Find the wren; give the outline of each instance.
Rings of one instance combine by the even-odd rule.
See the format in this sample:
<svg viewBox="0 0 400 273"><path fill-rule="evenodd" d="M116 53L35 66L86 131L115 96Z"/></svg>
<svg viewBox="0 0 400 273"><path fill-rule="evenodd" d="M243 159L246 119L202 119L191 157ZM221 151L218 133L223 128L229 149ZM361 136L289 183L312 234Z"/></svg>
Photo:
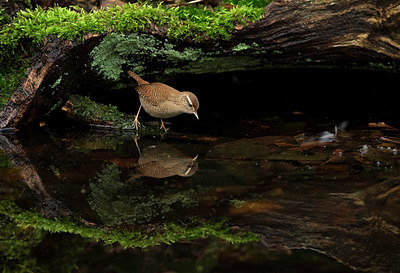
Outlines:
<svg viewBox="0 0 400 273"><path fill-rule="evenodd" d="M198 120L199 118L197 111L199 107L199 102L197 98L193 93L186 91L181 92L165 84L157 82L151 83L147 82L131 71L128 71L128 74L137 81L138 85L136 89L139 95L140 105L136 116L133 122L132 126L137 129L140 125L138 118L142 106L148 114L161 120L161 127L166 133L168 129L164 126L163 118L170 118L185 113L194 114Z"/></svg>

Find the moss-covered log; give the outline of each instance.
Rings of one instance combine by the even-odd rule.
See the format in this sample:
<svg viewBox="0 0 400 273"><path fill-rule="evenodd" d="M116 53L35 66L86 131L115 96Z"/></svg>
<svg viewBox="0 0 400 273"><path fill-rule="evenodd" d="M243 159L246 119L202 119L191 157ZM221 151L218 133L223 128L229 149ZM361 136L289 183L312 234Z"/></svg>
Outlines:
<svg viewBox="0 0 400 273"><path fill-rule="evenodd" d="M153 74L161 78L182 73L218 73L222 72L288 66L295 67L300 66L359 67L397 71L400 58L400 9L397 1L391 0L386 1L360 0L343 1L275 0L267 6L263 18L253 23L246 24L246 15L250 21L258 17L249 15L250 11L237 9L231 14L221 9L201 15L191 12L160 8L162 15L152 9L141 10L146 23L137 25L140 19L124 22L104 23L107 13L88 15L89 20L77 18L78 22L92 22L98 21L96 28L82 27L82 23L78 24L76 33L96 32L102 35L86 36L85 42L73 43L67 42L62 39L48 39L36 54L24 79L0 115L0 128L11 127L22 127L46 113L60 100L64 102L79 82L117 82L125 77L123 71L129 68L140 74ZM112 15L122 21L127 11L119 13L117 8ZM56 35L68 37L73 36L61 33L54 30ZM200 17L204 20L199 22L194 19Z"/></svg>

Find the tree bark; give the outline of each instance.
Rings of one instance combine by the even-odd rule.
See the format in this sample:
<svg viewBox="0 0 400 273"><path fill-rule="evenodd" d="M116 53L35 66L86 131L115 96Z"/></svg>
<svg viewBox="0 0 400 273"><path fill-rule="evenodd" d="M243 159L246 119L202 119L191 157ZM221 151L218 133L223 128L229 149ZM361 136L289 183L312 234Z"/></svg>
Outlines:
<svg viewBox="0 0 400 273"><path fill-rule="evenodd" d="M227 41L219 41L219 44L208 41L196 44L191 42L179 42L180 46L204 49L205 54L194 60L183 62L172 62L153 69L145 72L163 72L170 68L174 68L174 73L215 73L238 70L260 69L273 67L288 66L361 67L384 69L397 71L400 59L400 3L394 0L340 0L336 1L322 0L275 0L266 7L265 15L262 19L239 30ZM90 66L89 52L100 43L102 37L88 37L84 43L75 44L57 39L51 39L39 50L27 72L27 76L21 83L9 102L0 114L0 129L8 127L19 128L37 119L49 110L58 101L66 101L68 95L78 82L90 80L94 82L100 78L93 77ZM57 84L57 79L61 81L56 90L50 86ZM217 55L209 54L216 50L224 53ZM207 65L218 60L222 65ZM157 33L157 37L163 39L162 34ZM227 63L229 57L231 62Z"/></svg>
<svg viewBox="0 0 400 273"><path fill-rule="evenodd" d="M255 42L268 51L272 62L280 62L321 63L329 65L343 64L347 65L354 63L367 64L373 62L397 66L400 58L400 5L398 1L353 0L347 1L327 1L282 0L272 2L266 9L265 17L256 23L248 26L234 36L238 41L251 43ZM278 55L273 53L278 51Z"/></svg>
<svg viewBox="0 0 400 273"><path fill-rule="evenodd" d="M84 80L87 73L84 67L89 58L88 54L93 47L97 45L100 40L99 37L90 37L83 43L73 44L70 42L55 38L49 38L39 50L33 58L31 66L26 70L26 76L21 82L19 86L10 99L10 100L0 113L0 129L8 127L15 128L20 128L29 123L43 116L60 100L66 101L71 89L78 83ZM55 83L59 80L57 88L54 87Z"/></svg>

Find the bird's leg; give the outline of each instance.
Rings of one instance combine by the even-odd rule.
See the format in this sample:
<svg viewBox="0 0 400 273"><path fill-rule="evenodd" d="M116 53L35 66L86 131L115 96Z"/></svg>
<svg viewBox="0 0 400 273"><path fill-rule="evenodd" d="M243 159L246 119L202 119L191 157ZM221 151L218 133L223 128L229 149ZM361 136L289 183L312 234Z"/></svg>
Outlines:
<svg viewBox="0 0 400 273"><path fill-rule="evenodd" d="M134 136L132 136L136 145L139 155L140 156L141 156L141 152L140 148L138 144L138 138L135 134Z"/></svg>
<svg viewBox="0 0 400 273"><path fill-rule="evenodd" d="M138 117L142 106L140 104L140 106L134 120L132 124L133 128L134 128L138 129L140 125L140 122L138 121Z"/></svg>
<svg viewBox="0 0 400 273"><path fill-rule="evenodd" d="M161 117L160 121L161 119L161 125L160 130L161 128L165 130L166 133L168 130L165 126L163 121Z"/></svg>

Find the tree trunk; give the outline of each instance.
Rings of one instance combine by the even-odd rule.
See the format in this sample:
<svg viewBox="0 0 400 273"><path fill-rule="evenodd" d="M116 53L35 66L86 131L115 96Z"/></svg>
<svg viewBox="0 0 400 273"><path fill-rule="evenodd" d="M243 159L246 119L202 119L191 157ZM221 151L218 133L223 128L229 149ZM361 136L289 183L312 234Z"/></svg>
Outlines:
<svg viewBox="0 0 400 273"><path fill-rule="evenodd" d="M189 42L178 42L174 44L177 48L192 49L200 53L190 58L172 59L158 50L159 60L142 60L143 73L161 74L198 73L213 73L287 66L298 67L310 66L349 67L392 70L397 71L400 58L400 4L394 0L379 1L375 0L340 0L336 1L276 0L267 6L264 18L239 30L227 41L195 43ZM91 69L89 54L102 41L103 37L88 37L84 43L75 44L57 39L49 39L36 54L25 78L13 95L10 101L0 114L0 129L8 127L20 128L41 117L51 109L56 102L65 102L68 96L80 81L97 83L101 77L94 75ZM124 71L126 62L121 64L108 60L110 65L117 65L110 70ZM164 43L163 37L159 33L152 35ZM136 67L131 63L130 68Z"/></svg>

